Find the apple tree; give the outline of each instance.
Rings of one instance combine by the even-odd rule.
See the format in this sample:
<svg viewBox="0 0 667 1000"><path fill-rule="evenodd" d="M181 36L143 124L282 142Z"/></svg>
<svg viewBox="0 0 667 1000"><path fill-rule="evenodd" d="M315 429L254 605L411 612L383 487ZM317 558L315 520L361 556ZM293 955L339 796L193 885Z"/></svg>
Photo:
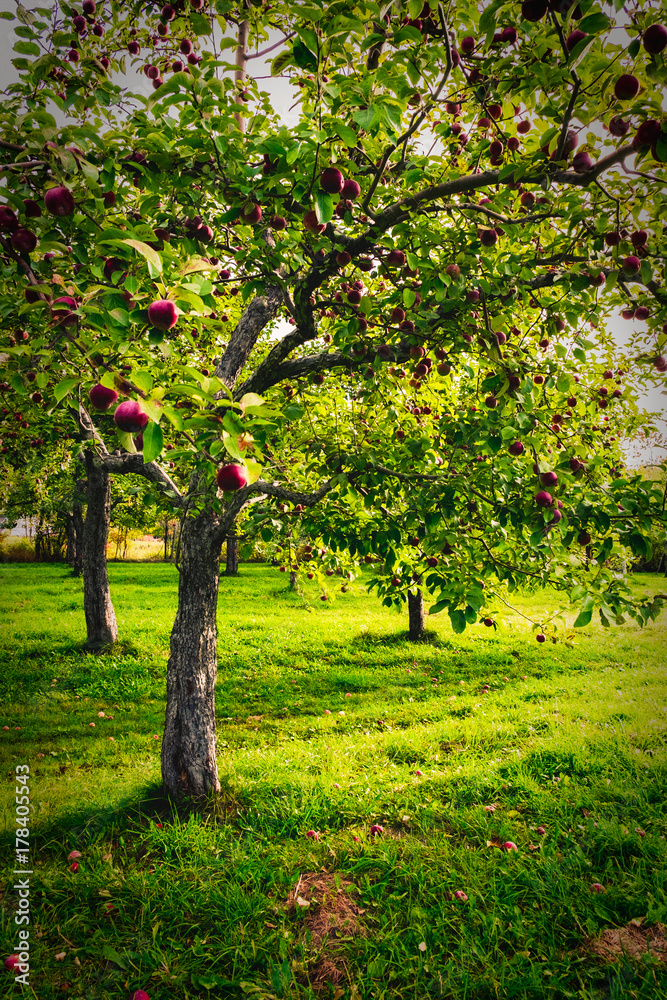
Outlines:
<svg viewBox="0 0 667 1000"><path fill-rule="evenodd" d="M89 627L103 642L115 639L105 562L109 476L139 475L151 481L182 519L179 603L171 640L162 764L167 793L197 795L218 791L215 733L216 615L220 547L241 511L275 522L299 516L331 572L339 553L376 560L376 585L386 601L428 590L458 631L484 618L488 599L528 578L536 585L556 584L580 605L580 625L598 608L607 623L633 612L643 622L659 608L634 599L604 566L617 549L645 550L650 530L665 523L664 494L625 472L616 437L642 422L634 401L640 384L664 371L667 307L661 234L667 141L659 99L667 32L648 2L602 12L591 0L488 4L420 2L183 3L68 6L23 17L15 64L19 76L2 111L5 203L0 209L1 296L10 378L24 387L27 369L45 376L45 406L70 408L77 420L89 483L84 578ZM293 98L289 127L252 74L253 57L270 51L272 76ZM619 349L607 323L621 309L645 325ZM117 76L134 59L152 82L151 96L130 93Z"/></svg>

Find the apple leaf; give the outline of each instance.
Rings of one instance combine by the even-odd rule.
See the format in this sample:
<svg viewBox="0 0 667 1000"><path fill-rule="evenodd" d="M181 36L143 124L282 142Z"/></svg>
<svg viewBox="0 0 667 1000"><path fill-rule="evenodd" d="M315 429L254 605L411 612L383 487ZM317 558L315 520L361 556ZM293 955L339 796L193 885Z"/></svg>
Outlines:
<svg viewBox="0 0 667 1000"><path fill-rule="evenodd" d="M293 46L293 54L294 60L297 66L302 69L306 69L317 70L317 57L298 39Z"/></svg>
<svg viewBox="0 0 667 1000"><path fill-rule="evenodd" d="M162 273L162 261L158 253L152 248L142 241L129 239L124 239L119 241L134 248L139 253L160 273Z"/></svg>
<svg viewBox="0 0 667 1000"><path fill-rule="evenodd" d="M592 596L588 593L582 602L582 608L577 618L574 623L574 628L586 627L590 622L592 617L594 601Z"/></svg>
<svg viewBox="0 0 667 1000"><path fill-rule="evenodd" d="M124 432L117 429L116 433L121 446L123 448L131 454L136 454L136 448L134 443L134 439L132 434L128 432Z"/></svg>
<svg viewBox="0 0 667 1000"><path fill-rule="evenodd" d="M355 112L352 117L356 123L360 125L361 128L368 129L376 118L377 108L371 105L371 106Z"/></svg>
<svg viewBox="0 0 667 1000"><path fill-rule="evenodd" d="M56 385L54 389L54 398L59 402L75 388L80 383L80 379L71 378L63 380Z"/></svg>
<svg viewBox="0 0 667 1000"><path fill-rule="evenodd" d="M460 634L464 632L467 624L464 611L460 609L451 609L450 607L449 614L453 630L456 634Z"/></svg>
<svg viewBox="0 0 667 1000"><path fill-rule="evenodd" d="M163 408L163 412L173 426L178 430L183 430L183 418L181 412L173 407L166 405Z"/></svg>
<svg viewBox="0 0 667 1000"><path fill-rule="evenodd" d="M607 16L603 13L598 11L590 14L586 16L578 23L577 28L587 34L594 34L607 29L610 27L610 22Z"/></svg>
<svg viewBox="0 0 667 1000"><path fill-rule="evenodd" d="M331 195L319 189L315 194L316 208L316 214L319 223L327 223L332 219L334 210L333 200Z"/></svg>
<svg viewBox="0 0 667 1000"><path fill-rule="evenodd" d="M244 464L248 472L249 483L251 484L257 481L261 475L263 467L257 462L251 459L246 459Z"/></svg>
<svg viewBox="0 0 667 1000"><path fill-rule="evenodd" d="M136 370L132 372L132 382L144 392L150 392L153 386L153 379L149 372Z"/></svg>
<svg viewBox="0 0 667 1000"><path fill-rule="evenodd" d="M152 421L159 422L162 416L163 408L162 403L153 397L152 399L144 399L141 404L143 408L150 417Z"/></svg>
<svg viewBox="0 0 667 1000"><path fill-rule="evenodd" d="M343 142L349 147L355 147L357 143L357 134L351 127L340 121L336 121L333 126L336 132Z"/></svg>
<svg viewBox="0 0 667 1000"><path fill-rule="evenodd" d="M143 449L144 463L146 464L155 460L161 452L163 447L163 434L159 424L151 420L143 431Z"/></svg>

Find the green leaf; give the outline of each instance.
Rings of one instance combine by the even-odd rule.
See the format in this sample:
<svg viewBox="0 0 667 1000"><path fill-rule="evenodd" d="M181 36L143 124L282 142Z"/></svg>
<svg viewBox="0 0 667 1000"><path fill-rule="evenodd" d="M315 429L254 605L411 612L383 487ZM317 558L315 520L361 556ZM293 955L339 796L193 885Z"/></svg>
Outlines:
<svg viewBox="0 0 667 1000"><path fill-rule="evenodd" d="M152 420L159 423L161 419L163 411L163 407L162 403L159 399L151 398L143 399L141 404Z"/></svg>
<svg viewBox="0 0 667 1000"><path fill-rule="evenodd" d="M577 29L582 31L587 34L594 34L607 29L610 27L610 22L607 16L601 12L595 12L584 17L577 25Z"/></svg>
<svg viewBox="0 0 667 1000"><path fill-rule="evenodd" d="M150 373L136 370L132 372L132 382L144 392L150 392L153 387L153 379Z"/></svg>
<svg viewBox="0 0 667 1000"><path fill-rule="evenodd" d="M336 121L333 126L336 132L343 141L349 147L355 147L357 143L357 134L351 127L340 121Z"/></svg>
<svg viewBox="0 0 667 1000"><path fill-rule="evenodd" d="M70 393L72 389L79 385L80 380L76 378L67 378L57 384L54 389L54 397L59 403L64 397Z"/></svg>
<svg viewBox="0 0 667 1000"><path fill-rule="evenodd" d="M574 628L586 627L590 622L592 617L594 601L592 595L587 594L583 601L581 610L577 618L574 623Z"/></svg>
<svg viewBox="0 0 667 1000"><path fill-rule="evenodd" d="M163 434L159 424L151 420L143 431L143 451L144 463L148 463L154 461L162 451L163 445Z"/></svg>
<svg viewBox="0 0 667 1000"><path fill-rule="evenodd" d="M372 104L370 107L354 112L353 117L354 121L364 129L368 129L376 118L377 110Z"/></svg>
<svg viewBox="0 0 667 1000"><path fill-rule="evenodd" d="M316 204L315 208L317 217L319 223L327 223L332 219L334 211L333 199L331 195L319 189L315 195L315 200Z"/></svg>
<svg viewBox="0 0 667 1000"><path fill-rule="evenodd" d="M127 959L119 954L114 948L108 945L104 945L102 949L102 954L104 958L113 962L121 968L123 969L127 969Z"/></svg>
<svg viewBox="0 0 667 1000"><path fill-rule="evenodd" d="M628 46L628 54L631 59L635 59L641 49L641 44L639 38L635 38Z"/></svg>
<svg viewBox="0 0 667 1000"><path fill-rule="evenodd" d="M283 71L288 66L294 64L294 57L292 49L286 49L278 54L271 64L270 72L272 77L276 77L281 75Z"/></svg>
<svg viewBox="0 0 667 1000"><path fill-rule="evenodd" d="M466 619L464 611L460 609L449 609L449 615L453 630L456 634L460 634L464 632L466 627Z"/></svg>
<svg viewBox="0 0 667 1000"><path fill-rule="evenodd" d="M297 66L302 69L308 69L317 70L317 57L298 39L293 46L293 52L294 60Z"/></svg>
<svg viewBox="0 0 667 1000"><path fill-rule="evenodd" d="M40 52L39 46L36 43L32 42L17 41L13 47L15 51L21 54L39 56Z"/></svg>
<svg viewBox="0 0 667 1000"><path fill-rule="evenodd" d="M158 273L162 273L162 261L160 255L152 248L142 241L128 239L120 241L132 247L146 259L155 268Z"/></svg>

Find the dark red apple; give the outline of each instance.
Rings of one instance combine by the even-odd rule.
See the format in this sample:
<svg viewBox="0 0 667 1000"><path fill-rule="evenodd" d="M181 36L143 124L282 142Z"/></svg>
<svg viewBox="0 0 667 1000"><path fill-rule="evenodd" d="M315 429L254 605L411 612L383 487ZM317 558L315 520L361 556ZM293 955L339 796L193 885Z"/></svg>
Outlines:
<svg viewBox="0 0 667 1000"><path fill-rule="evenodd" d="M581 173L585 173L593 167L593 163L590 156L587 152L583 151L577 153L573 158L572 165L575 172Z"/></svg>
<svg viewBox="0 0 667 1000"><path fill-rule="evenodd" d="M646 306L639 306L634 312L634 316L637 320L644 321L649 318L650 314L650 309Z"/></svg>
<svg viewBox="0 0 667 1000"><path fill-rule="evenodd" d="M18 219L13 210L6 205L0 205L0 231L8 231L13 232L19 227Z"/></svg>
<svg viewBox="0 0 667 1000"><path fill-rule="evenodd" d="M354 180L349 178L344 181L340 194L341 199L353 201L359 196L361 190L359 184Z"/></svg>
<svg viewBox="0 0 667 1000"><path fill-rule="evenodd" d="M634 232L630 235L630 241L634 247L638 248L645 245L648 239L648 235L647 231L642 229Z"/></svg>
<svg viewBox="0 0 667 1000"><path fill-rule="evenodd" d="M175 304L170 300L162 299L154 301L148 308L148 318L150 323L157 329L166 331L172 328L178 322L178 316Z"/></svg>
<svg viewBox="0 0 667 1000"><path fill-rule="evenodd" d="M393 309L390 317L392 322L401 323L405 318L405 312L402 308L397 306Z"/></svg>
<svg viewBox="0 0 667 1000"><path fill-rule="evenodd" d="M323 190L330 194L340 194L343 187L343 176L340 170L331 166L322 171L320 178L320 185Z"/></svg>
<svg viewBox="0 0 667 1000"><path fill-rule="evenodd" d="M621 266L623 272L627 275L631 275L635 274L639 271L640 265L639 258L633 255L630 255L624 259Z"/></svg>
<svg viewBox="0 0 667 1000"><path fill-rule="evenodd" d="M635 148L647 146L651 146L659 140L661 133L661 123L656 119L648 119L640 124L635 134L633 141L633 147Z"/></svg>
<svg viewBox="0 0 667 1000"><path fill-rule="evenodd" d="M36 218L42 216L42 211L38 202L32 199L24 199L24 212L27 218Z"/></svg>
<svg viewBox="0 0 667 1000"><path fill-rule="evenodd" d="M541 507L549 507L553 506L553 499L550 493L546 491L539 491L534 497L536 504Z"/></svg>
<svg viewBox="0 0 667 1000"><path fill-rule="evenodd" d="M634 75L628 74L622 74L616 81L614 89L614 94L618 100L627 101L634 99L639 92L640 86L638 79Z"/></svg>
<svg viewBox="0 0 667 1000"><path fill-rule="evenodd" d="M45 206L48 211L55 216L60 217L70 216L74 211L75 205L73 196L69 189L64 186L58 186L47 190L44 197Z"/></svg>
<svg viewBox="0 0 667 1000"><path fill-rule="evenodd" d="M461 274L460 268L457 264L451 263L446 268L446 272L451 278L455 280L459 278Z"/></svg>
<svg viewBox="0 0 667 1000"><path fill-rule="evenodd" d="M489 229L487 230L482 230L479 236L481 244L486 247L494 247L498 239L498 232L494 229Z"/></svg>
<svg viewBox="0 0 667 1000"><path fill-rule="evenodd" d="M118 405L114 413L114 420L117 426L121 431L133 434L141 433L147 425L149 420L148 414L143 411L139 403L133 400L127 400Z"/></svg>
<svg viewBox="0 0 667 1000"><path fill-rule="evenodd" d="M25 228L19 227L13 233L11 239L12 246L19 252L24 253L31 253L35 248L37 244L37 237L35 233Z"/></svg>
<svg viewBox="0 0 667 1000"><path fill-rule="evenodd" d="M619 116L613 116L609 123L609 131L612 136L617 137L622 137L626 135L630 128L630 123L625 121Z"/></svg>
<svg viewBox="0 0 667 1000"><path fill-rule="evenodd" d="M101 384L97 384L89 390L89 399L93 407L98 410L105 411L109 409L118 400L118 392Z"/></svg>
<svg viewBox="0 0 667 1000"><path fill-rule="evenodd" d="M326 227L325 224L320 224L317 218L316 212L314 210L310 210L303 216L303 224L306 231L318 234L324 231Z"/></svg>
<svg viewBox="0 0 667 1000"><path fill-rule="evenodd" d="M461 52L467 55L471 54L474 50L476 45L476 39L472 36L467 36L462 39L460 43L459 48Z"/></svg>
<svg viewBox="0 0 667 1000"><path fill-rule="evenodd" d="M548 7L547 0L524 0L521 6L521 15L524 20L532 22L540 21L546 14Z"/></svg>
<svg viewBox="0 0 667 1000"><path fill-rule="evenodd" d="M642 41L646 52L652 55L661 53L667 45L667 29L661 25L657 24L651 24L644 32Z"/></svg>
<svg viewBox="0 0 667 1000"><path fill-rule="evenodd" d="M4 959L4 967L6 971L12 972L16 971L21 964L20 958L18 954L13 954Z"/></svg>
<svg viewBox="0 0 667 1000"><path fill-rule="evenodd" d="M336 261L338 265L342 267L345 266L351 262L351 255L346 251L342 251L337 253L336 257Z"/></svg>
<svg viewBox="0 0 667 1000"><path fill-rule="evenodd" d="M389 252L386 258L386 263L392 266L402 266L405 262L405 253L397 248Z"/></svg>
<svg viewBox="0 0 667 1000"><path fill-rule="evenodd" d="M131 996L130 1000L150 1000L149 995L143 990L137 990Z"/></svg>
<svg viewBox="0 0 667 1000"><path fill-rule="evenodd" d="M236 491L247 485L248 481L248 473L244 466L235 463L230 463L219 468L216 477L216 481L219 488L225 492L231 492Z"/></svg>
<svg viewBox="0 0 667 1000"><path fill-rule="evenodd" d="M281 231L285 229L287 225L287 221L284 217L277 215L273 215L270 220L270 227L277 231Z"/></svg>
<svg viewBox="0 0 667 1000"><path fill-rule="evenodd" d="M531 122L527 120L521 120L517 125L517 132L520 134L527 134L531 130L532 126Z"/></svg>
<svg viewBox="0 0 667 1000"><path fill-rule="evenodd" d="M369 258L365 257L360 257L357 261L357 268L363 272L370 272L373 267L373 260Z"/></svg>
<svg viewBox="0 0 667 1000"><path fill-rule="evenodd" d="M508 447L508 451L511 455L515 456L519 456L524 452L525 448L523 444L519 441L515 441Z"/></svg>
<svg viewBox="0 0 667 1000"><path fill-rule="evenodd" d="M136 56L140 53L140 48L139 44L135 41L131 40L128 44L127 48L129 53Z"/></svg>
<svg viewBox="0 0 667 1000"><path fill-rule="evenodd" d="M572 51L576 44L588 36L582 31L578 29L574 29L568 36L565 43L568 52Z"/></svg>
<svg viewBox="0 0 667 1000"><path fill-rule="evenodd" d="M557 485L558 481L558 477L556 473L552 471L540 474L540 480L542 485L550 487Z"/></svg>
<svg viewBox="0 0 667 1000"><path fill-rule="evenodd" d="M255 225L262 219L262 209L259 204L255 203L251 207L244 206L240 219L241 222L246 225Z"/></svg>
<svg viewBox="0 0 667 1000"><path fill-rule="evenodd" d="M581 530L577 537L577 542L581 545L586 545L590 544L592 536L589 532Z"/></svg>
<svg viewBox="0 0 667 1000"><path fill-rule="evenodd" d="M182 55L188 56L192 51L192 44L190 40L186 38L181 40L179 46L179 50Z"/></svg>

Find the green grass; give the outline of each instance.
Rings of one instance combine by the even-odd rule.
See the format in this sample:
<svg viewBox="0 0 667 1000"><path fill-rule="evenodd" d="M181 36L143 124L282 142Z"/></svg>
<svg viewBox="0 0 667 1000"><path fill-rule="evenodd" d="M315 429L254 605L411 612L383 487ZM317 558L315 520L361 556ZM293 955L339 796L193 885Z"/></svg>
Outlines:
<svg viewBox="0 0 667 1000"><path fill-rule="evenodd" d="M284 576L266 566L244 565L238 580L222 579L219 612L218 752L223 795L204 809L173 808L160 796L159 739L163 719L165 667L178 578L171 565L109 565L121 639L119 650L99 657L83 653L82 585L58 565L0 566L0 744L4 824L0 845L6 888L0 909L3 955L15 951L12 820L15 765L30 764L32 805L32 989L39 1000L68 996L112 1000L143 987L153 1000L210 997L312 997L483 1000L666 998L667 970L655 959L604 964L587 950L587 940L638 917L666 924L667 615L648 628L585 629L571 650L563 643L537 645L524 618L511 616L502 630L475 627L455 637L443 615L430 620L430 642L414 645L405 641L406 617L385 610L357 584L331 606L286 591ZM363 933L350 935L327 953L341 973L340 986L313 990L319 957L311 936L314 908L293 911L284 905L300 876L316 871L350 883ZM533 595L520 598L518 610L537 617L555 612L558 602ZM633 583L639 591L660 592L666 584L659 576L638 576ZM79 873L70 872L66 855L75 847L83 853ZM494 845L513 840L519 852L507 854ZM21 992L6 972L8 997ZM372 823L384 826L383 836L369 838ZM450 896L461 888L469 900L457 903ZM304 837L310 828L322 834L319 843Z"/></svg>

